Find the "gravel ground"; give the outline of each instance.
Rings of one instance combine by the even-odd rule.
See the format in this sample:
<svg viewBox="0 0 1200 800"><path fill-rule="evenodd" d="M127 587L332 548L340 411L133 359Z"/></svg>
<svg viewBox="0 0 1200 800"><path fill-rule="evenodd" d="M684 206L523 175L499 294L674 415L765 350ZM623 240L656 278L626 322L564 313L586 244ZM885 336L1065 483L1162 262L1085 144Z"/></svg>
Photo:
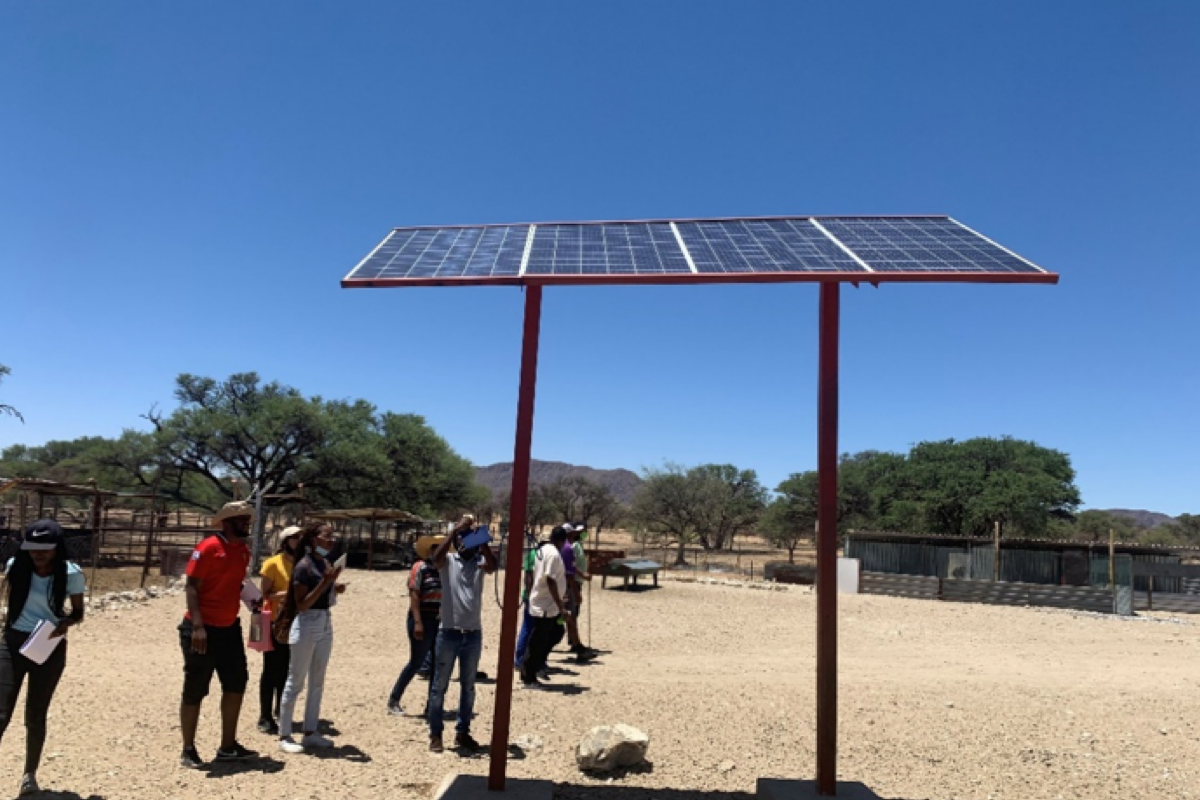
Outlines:
<svg viewBox="0 0 1200 800"><path fill-rule="evenodd" d="M840 776L865 783L883 798L1200 798L1200 620L1132 619L863 596L841 598ZM592 588L594 645L607 652L594 663L580 667L555 654L557 692L515 694L511 738L542 742L509 765L509 776L554 780L558 797L672 800L752 797L757 777L812 777L814 737L814 594L804 586L775 591L718 583L665 580L658 591L625 592ZM322 757L286 755L255 729L256 705L248 694L240 738L265 757L240 769L182 770L177 766L181 660L174 628L184 608L181 595L95 612L71 634L67 673L52 706L47 756L40 773L46 796L59 800L137 798L424 798L450 772L487 774L487 759L428 754L426 731L420 719L387 717L383 702L407 652L402 630L401 574L353 572L349 591L334 611L336 638L323 707L338 747ZM650 733L649 765L609 779L587 777L574 768L573 748L590 726L620 721ZM0 798L16 793L24 736L19 716L4 741L0 761ZM500 613L489 596L482 670L495 674ZM198 744L203 756L212 757L219 737L215 694L205 704ZM490 732L495 687L483 684L478 691L474 735L485 742ZM417 681L405 700L416 708L427 684ZM261 659L251 652L252 685Z"/></svg>

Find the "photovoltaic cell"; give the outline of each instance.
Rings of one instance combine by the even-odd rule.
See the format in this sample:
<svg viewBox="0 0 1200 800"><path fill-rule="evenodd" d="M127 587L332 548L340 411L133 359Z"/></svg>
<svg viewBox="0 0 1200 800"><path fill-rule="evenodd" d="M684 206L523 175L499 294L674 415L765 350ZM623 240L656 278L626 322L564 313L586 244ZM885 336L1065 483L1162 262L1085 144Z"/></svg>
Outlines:
<svg viewBox="0 0 1200 800"><path fill-rule="evenodd" d="M529 229L527 225L449 228L415 228L394 230L374 252L356 268L352 277L366 279L516 276L519 270Z"/></svg>
<svg viewBox="0 0 1200 800"><path fill-rule="evenodd" d="M821 224L874 270L880 272L981 272L1036 273L1043 271L948 218L937 217L882 218L821 218Z"/></svg>
<svg viewBox="0 0 1200 800"><path fill-rule="evenodd" d="M690 273L689 266L668 223L602 223L590 225L570 224L537 225L525 275L596 275Z"/></svg>
<svg viewBox="0 0 1200 800"><path fill-rule="evenodd" d="M839 271L848 272L866 271L807 218L787 219L682 222L675 223L699 273Z"/></svg>

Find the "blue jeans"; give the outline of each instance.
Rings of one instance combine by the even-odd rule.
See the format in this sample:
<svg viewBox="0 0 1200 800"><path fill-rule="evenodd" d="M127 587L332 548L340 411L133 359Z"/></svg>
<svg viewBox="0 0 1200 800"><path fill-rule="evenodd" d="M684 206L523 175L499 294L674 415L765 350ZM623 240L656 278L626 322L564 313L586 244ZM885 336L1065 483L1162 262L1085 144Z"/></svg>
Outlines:
<svg viewBox="0 0 1200 800"><path fill-rule="evenodd" d="M443 711L445 698L454 664L457 659L460 679L460 696L457 717L456 731L464 734L469 733L475 697L475 680L482 647L482 631L463 631L452 629L441 629L438 633L436 648L436 667L431 688L428 717L431 735L440 738L444 729Z"/></svg>
<svg viewBox="0 0 1200 800"><path fill-rule="evenodd" d="M533 620L530 612L528 603L526 600L523 604L523 614L522 623L517 641L514 666L518 668L521 666L527 652L534 626Z"/></svg>
<svg viewBox="0 0 1200 800"><path fill-rule="evenodd" d="M414 621L410 611L407 618L407 628L410 650L409 660L399 676L388 698L388 705L398 705L406 689L423 661L432 653L438 632L438 623L439 611L435 609L421 609L422 626L424 631L423 638L418 640L414 636Z"/></svg>

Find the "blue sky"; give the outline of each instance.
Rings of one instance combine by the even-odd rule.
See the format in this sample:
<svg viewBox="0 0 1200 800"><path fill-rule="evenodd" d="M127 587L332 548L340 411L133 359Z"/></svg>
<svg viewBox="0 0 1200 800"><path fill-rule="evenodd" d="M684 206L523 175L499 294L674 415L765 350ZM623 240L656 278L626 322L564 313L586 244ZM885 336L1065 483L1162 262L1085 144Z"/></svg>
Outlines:
<svg viewBox="0 0 1200 800"><path fill-rule="evenodd" d="M121 432L153 403L170 409L174 375L254 371L324 397L366 397L384 409L420 413L465 456L480 464L511 460L523 295L515 288L342 291L337 282L393 225L791 214L948 213L1063 277L1060 286L894 286L843 290L841 450L904 450L922 440L1010 434L1070 453L1086 505L1200 513L1196 298L1200 293L1194 238L1200 211L1200 3L1042 2L714 3L7 3L0 6L0 362L13 368L0 397L24 411L26 424L0 418L0 445ZM759 287L547 288L534 457L614 468L725 461L756 470L767 485L815 465L817 289L809 284Z"/></svg>

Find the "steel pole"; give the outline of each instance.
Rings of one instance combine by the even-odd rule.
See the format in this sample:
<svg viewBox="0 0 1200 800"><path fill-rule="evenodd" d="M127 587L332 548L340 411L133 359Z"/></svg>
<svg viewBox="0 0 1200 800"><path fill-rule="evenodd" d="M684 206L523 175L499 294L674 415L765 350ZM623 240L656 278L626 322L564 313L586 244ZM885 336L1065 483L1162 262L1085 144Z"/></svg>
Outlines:
<svg viewBox="0 0 1200 800"><path fill-rule="evenodd" d="M839 283L827 282L820 285L820 316L818 408L818 463L819 483L817 549L817 698L816 721L817 791L822 796L836 796L837 712L837 521L838 391Z"/></svg>
<svg viewBox="0 0 1200 800"><path fill-rule="evenodd" d="M505 578L495 704L490 753L488 788L493 791L504 791L505 782L518 616L520 604L521 564L524 546L536 380L542 286L526 286L523 334L508 539L505 555Z"/></svg>

